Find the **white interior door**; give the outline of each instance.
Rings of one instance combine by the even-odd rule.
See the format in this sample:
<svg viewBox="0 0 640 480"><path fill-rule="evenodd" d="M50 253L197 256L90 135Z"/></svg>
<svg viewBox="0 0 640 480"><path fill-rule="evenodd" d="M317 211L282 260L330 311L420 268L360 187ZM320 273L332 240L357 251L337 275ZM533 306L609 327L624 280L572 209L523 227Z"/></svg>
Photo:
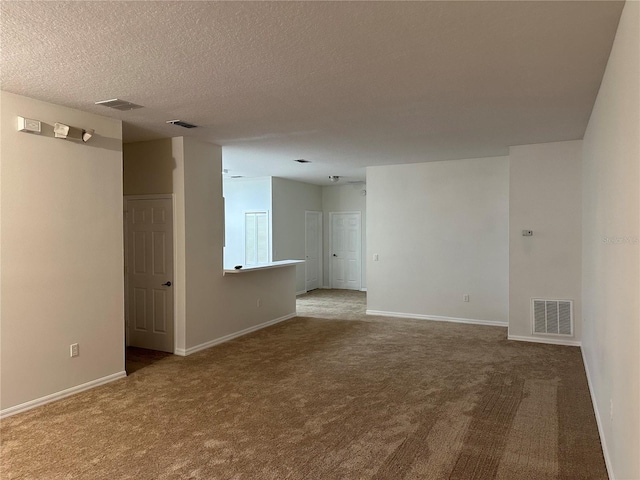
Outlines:
<svg viewBox="0 0 640 480"><path fill-rule="evenodd" d="M306 280L305 289L308 291L315 289L320 288L322 284L322 213L314 211L305 211L305 256Z"/></svg>
<svg viewBox="0 0 640 480"><path fill-rule="evenodd" d="M174 271L173 250L173 198L126 198L126 240L125 244L127 303L125 318L127 323L128 345L173 353L174 349L174 300L173 275Z"/></svg>
<svg viewBox="0 0 640 480"><path fill-rule="evenodd" d="M331 212L330 217L330 266L331 288L344 289L355 289L360 290L361 286L361 212Z"/></svg>

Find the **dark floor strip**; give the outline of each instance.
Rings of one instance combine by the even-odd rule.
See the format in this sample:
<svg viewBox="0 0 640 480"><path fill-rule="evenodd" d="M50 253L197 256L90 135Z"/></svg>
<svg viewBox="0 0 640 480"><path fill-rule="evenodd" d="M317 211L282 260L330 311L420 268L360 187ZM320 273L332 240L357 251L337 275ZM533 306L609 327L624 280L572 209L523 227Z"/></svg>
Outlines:
<svg viewBox="0 0 640 480"><path fill-rule="evenodd" d="M499 464L505 448L507 435L513 422L523 396L524 380L516 377L504 376L495 376L490 378L485 386L479 402L472 412L472 418L464 442L462 450L449 478L455 480L491 479L495 478Z"/></svg>

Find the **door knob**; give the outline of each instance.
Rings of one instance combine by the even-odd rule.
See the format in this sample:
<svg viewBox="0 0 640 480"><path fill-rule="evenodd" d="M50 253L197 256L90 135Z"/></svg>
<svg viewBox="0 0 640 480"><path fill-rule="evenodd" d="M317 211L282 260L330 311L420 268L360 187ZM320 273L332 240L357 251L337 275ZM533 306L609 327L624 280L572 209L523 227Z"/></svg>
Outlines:
<svg viewBox="0 0 640 480"><path fill-rule="evenodd" d="M162 284L162 286L165 286L170 287L172 285L171 281L167 281L166 283Z"/></svg>

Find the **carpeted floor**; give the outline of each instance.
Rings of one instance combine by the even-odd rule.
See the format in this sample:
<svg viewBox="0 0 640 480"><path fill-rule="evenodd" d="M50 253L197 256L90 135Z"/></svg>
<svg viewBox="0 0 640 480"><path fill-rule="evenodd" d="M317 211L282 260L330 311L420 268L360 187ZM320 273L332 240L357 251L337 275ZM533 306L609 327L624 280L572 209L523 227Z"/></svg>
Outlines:
<svg viewBox="0 0 640 480"><path fill-rule="evenodd" d="M300 297L298 309L301 316L188 357L169 356L144 362L144 352L134 351L133 372L126 378L1 421L1 479L6 479L389 479L603 479L607 477L579 348L506 341L505 328L365 316L363 293L320 290Z"/></svg>

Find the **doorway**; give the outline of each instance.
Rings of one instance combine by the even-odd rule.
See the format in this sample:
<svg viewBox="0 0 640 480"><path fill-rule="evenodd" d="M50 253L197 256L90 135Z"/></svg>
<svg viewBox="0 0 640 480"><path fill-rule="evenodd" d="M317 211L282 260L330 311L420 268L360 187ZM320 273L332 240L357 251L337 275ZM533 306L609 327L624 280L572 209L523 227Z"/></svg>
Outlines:
<svg viewBox="0 0 640 480"><path fill-rule="evenodd" d="M322 212L316 211L305 211L305 290L309 291L317 289L322 286L323 277L322 260Z"/></svg>
<svg viewBox="0 0 640 480"><path fill-rule="evenodd" d="M168 195L124 196L125 214L125 307L126 341L127 346L174 353L174 245L173 222L173 195Z"/></svg>
<svg viewBox="0 0 640 480"><path fill-rule="evenodd" d="M361 233L361 212L330 212L329 227L329 249L330 287L336 289L347 289L360 290L362 285Z"/></svg>

